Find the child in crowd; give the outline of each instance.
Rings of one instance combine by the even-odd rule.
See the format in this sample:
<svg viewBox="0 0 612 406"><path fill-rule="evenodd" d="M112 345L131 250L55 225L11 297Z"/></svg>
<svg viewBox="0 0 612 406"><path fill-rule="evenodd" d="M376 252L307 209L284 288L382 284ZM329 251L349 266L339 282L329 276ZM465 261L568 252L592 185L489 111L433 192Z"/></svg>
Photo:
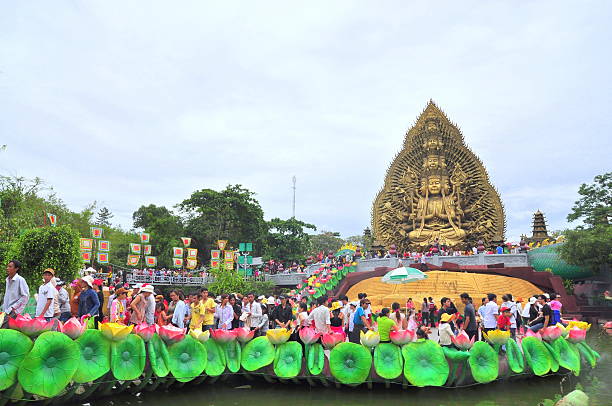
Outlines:
<svg viewBox="0 0 612 406"><path fill-rule="evenodd" d="M414 331L415 330L419 327L418 326L415 315L415 310L413 309L409 309L408 312L409 312L408 317L407 329L410 330Z"/></svg>
<svg viewBox="0 0 612 406"><path fill-rule="evenodd" d="M561 316L562 303L558 300L559 296L553 293L552 295L551 293L551 300L549 303L549 305L552 311L552 317L550 323L549 321L549 325L553 326L557 324L558 323L562 323Z"/></svg>
<svg viewBox="0 0 612 406"><path fill-rule="evenodd" d="M498 317L497 321L497 325L498 329L503 331L507 331L510 329L511 323L511 318L512 316L511 309L507 307L503 307L501 310L502 314Z"/></svg>
<svg viewBox="0 0 612 406"><path fill-rule="evenodd" d="M439 341L440 346L445 347L452 347L452 342L451 337L454 337L455 335L452 330L451 326L449 322L453 320L454 316L447 313L442 313L440 318L440 322L438 327Z"/></svg>

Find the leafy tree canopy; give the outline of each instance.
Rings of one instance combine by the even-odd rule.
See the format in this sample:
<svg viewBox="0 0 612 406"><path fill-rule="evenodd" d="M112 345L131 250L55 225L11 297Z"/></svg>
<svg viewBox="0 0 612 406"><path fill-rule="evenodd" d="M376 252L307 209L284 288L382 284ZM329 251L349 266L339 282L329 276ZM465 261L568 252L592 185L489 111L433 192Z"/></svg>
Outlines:
<svg viewBox="0 0 612 406"><path fill-rule="evenodd" d="M306 233L306 229L316 230L315 226L311 224L303 222L292 217L287 220L282 220L278 218L274 218L267 223L268 231L266 238L266 257L291 261L300 261L305 258L310 248L310 235Z"/></svg>
<svg viewBox="0 0 612 406"><path fill-rule="evenodd" d="M602 224L608 225L612 219L612 171L601 175L596 176L593 183L581 185L578 192L581 198L575 202L572 212L567 217L568 221L574 221L580 219L587 225L591 227Z"/></svg>
<svg viewBox="0 0 612 406"><path fill-rule="evenodd" d="M158 206L151 204L147 206L141 206L132 216L135 228L140 228L151 234L151 245L153 245L153 255L158 256L158 266L172 267L172 248L175 246L181 246L180 238L184 232L184 228L181 218L173 213L164 206Z"/></svg>
<svg viewBox="0 0 612 406"><path fill-rule="evenodd" d="M331 251L335 252L346 242L340 236L340 234L336 232L326 231L321 231L320 233L315 235L311 236L311 253L316 254L322 252L326 254Z"/></svg>

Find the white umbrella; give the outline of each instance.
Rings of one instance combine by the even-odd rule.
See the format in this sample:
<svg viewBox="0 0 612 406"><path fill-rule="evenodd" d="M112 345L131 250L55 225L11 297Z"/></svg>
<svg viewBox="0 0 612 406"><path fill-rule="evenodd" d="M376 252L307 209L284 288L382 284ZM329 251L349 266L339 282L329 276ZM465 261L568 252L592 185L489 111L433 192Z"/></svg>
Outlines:
<svg viewBox="0 0 612 406"><path fill-rule="evenodd" d="M392 270L385 274L382 278L382 282L392 284L401 284L424 279L428 277L426 274L417 269L408 267L401 267Z"/></svg>

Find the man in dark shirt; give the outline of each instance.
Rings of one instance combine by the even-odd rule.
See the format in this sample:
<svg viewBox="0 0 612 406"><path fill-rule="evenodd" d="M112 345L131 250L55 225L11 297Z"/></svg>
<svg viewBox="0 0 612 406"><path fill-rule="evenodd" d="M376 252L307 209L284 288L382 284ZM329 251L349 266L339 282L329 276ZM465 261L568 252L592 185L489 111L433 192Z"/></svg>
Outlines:
<svg viewBox="0 0 612 406"><path fill-rule="evenodd" d="M446 297L441 298L441 303L442 307L440 311L438 316L441 318L442 314L446 313L452 316L453 315L457 313L457 311L453 304L452 304L450 299ZM456 332L456 328L454 323L451 321L449 321L449 324L453 332Z"/></svg>
<svg viewBox="0 0 612 406"><path fill-rule="evenodd" d="M289 323L293 318L292 308L285 296L279 296L281 303L273 309L271 319L273 320L277 327L285 328L289 328Z"/></svg>
<svg viewBox="0 0 612 406"><path fill-rule="evenodd" d="M465 306L464 311L464 322L463 320L462 330L464 330L471 340L477 333L477 327L475 311L472 301L470 297L467 293L462 293L460 296L462 302Z"/></svg>
<svg viewBox="0 0 612 406"><path fill-rule="evenodd" d="M541 307L539 314L537 318L528 323L528 326L531 331L536 332L543 328L548 327L550 322L552 318L552 310L546 301L546 296L542 295L538 295L538 302Z"/></svg>

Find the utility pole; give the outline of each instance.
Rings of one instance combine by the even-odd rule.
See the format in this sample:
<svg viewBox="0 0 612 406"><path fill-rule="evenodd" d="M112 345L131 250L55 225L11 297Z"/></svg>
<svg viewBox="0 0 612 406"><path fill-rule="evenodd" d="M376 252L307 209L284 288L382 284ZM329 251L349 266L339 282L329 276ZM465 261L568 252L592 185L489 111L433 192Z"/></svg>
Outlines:
<svg viewBox="0 0 612 406"><path fill-rule="evenodd" d="M292 179L293 187L292 185L293 190L293 194L292 209L292 218L295 218L295 207L296 189L296 176L294 175Z"/></svg>

